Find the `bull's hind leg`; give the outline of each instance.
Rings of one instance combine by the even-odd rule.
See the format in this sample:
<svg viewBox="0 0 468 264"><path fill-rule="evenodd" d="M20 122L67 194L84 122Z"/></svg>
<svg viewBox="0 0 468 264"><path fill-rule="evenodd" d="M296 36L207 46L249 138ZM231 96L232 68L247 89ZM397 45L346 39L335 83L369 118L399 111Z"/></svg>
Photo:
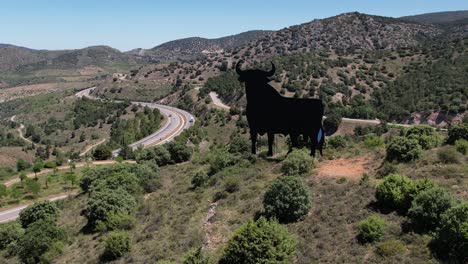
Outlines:
<svg viewBox="0 0 468 264"><path fill-rule="evenodd" d="M257 136L257 132L251 130L250 133L251 137L251 141L252 145L251 146L251 153L255 155L256 154L256 150Z"/></svg>
<svg viewBox="0 0 468 264"><path fill-rule="evenodd" d="M309 135L310 141L310 145L311 151L310 155L314 157L315 157L316 148L318 144L317 135L311 134L313 135Z"/></svg>
<svg viewBox="0 0 468 264"><path fill-rule="evenodd" d="M273 156L273 149L274 137L274 133L267 133L268 137L268 151L267 156Z"/></svg>
<svg viewBox="0 0 468 264"><path fill-rule="evenodd" d="M292 152L293 148L297 148L298 146L298 134L290 134L290 136L291 144L287 153L288 154Z"/></svg>

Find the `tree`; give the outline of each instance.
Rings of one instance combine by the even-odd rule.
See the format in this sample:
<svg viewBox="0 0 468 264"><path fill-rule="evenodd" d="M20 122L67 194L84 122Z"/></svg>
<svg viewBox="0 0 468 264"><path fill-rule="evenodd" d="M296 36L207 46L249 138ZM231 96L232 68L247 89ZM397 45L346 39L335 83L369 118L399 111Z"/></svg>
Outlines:
<svg viewBox="0 0 468 264"><path fill-rule="evenodd" d="M193 188L196 188L205 186L208 181L209 177L205 171L200 170L196 172L195 172L193 176L192 175L191 183Z"/></svg>
<svg viewBox="0 0 468 264"><path fill-rule="evenodd" d="M406 133L406 137L410 139L414 139L417 140L422 149L430 149L436 147L440 144L440 138L436 130L433 128L427 125L417 125L419 126L414 126L409 129Z"/></svg>
<svg viewBox="0 0 468 264"><path fill-rule="evenodd" d="M72 172L69 172L65 174L64 177L66 181L70 181L71 186L73 187L75 185L77 178L76 174Z"/></svg>
<svg viewBox="0 0 468 264"><path fill-rule="evenodd" d="M419 227L423 230L428 231L434 231L439 225L441 221L441 216L451 207L455 204L455 200L453 196L447 191L439 187L434 187L427 190L421 192L415 197L409 210L408 215L412 223Z"/></svg>
<svg viewBox="0 0 468 264"><path fill-rule="evenodd" d="M7 187L5 185L1 184L0 185L0 198L6 196L7 194Z"/></svg>
<svg viewBox="0 0 468 264"><path fill-rule="evenodd" d="M405 137L395 137L389 143L386 150L387 156L386 155L387 160L391 161L395 160L399 161L406 162L412 161L418 159L421 155L422 152L421 147L416 139L409 139Z"/></svg>
<svg viewBox="0 0 468 264"><path fill-rule="evenodd" d="M136 158L137 162L140 163L145 160L148 161L153 161L159 166L163 166L169 164L171 161L171 155L167 149L163 146L160 145L153 148L144 149L139 153L138 154Z"/></svg>
<svg viewBox="0 0 468 264"><path fill-rule="evenodd" d="M167 142L166 147L170 154L172 162L175 163L179 163L184 162L189 160L192 154L192 149L188 147L184 144L179 142L173 141L172 141L168 143Z"/></svg>
<svg viewBox="0 0 468 264"><path fill-rule="evenodd" d="M468 257L468 202L463 202L447 210L441 217L439 225L432 244L439 256L442 258L448 259L450 263L463 263Z"/></svg>
<svg viewBox="0 0 468 264"><path fill-rule="evenodd" d="M24 233L24 229L21 226L16 220L15 222L5 223L0 225L0 250L6 249L8 245L12 243L17 241Z"/></svg>
<svg viewBox="0 0 468 264"><path fill-rule="evenodd" d="M95 160L107 160L111 158L112 156L112 152L111 148L107 145L102 144L98 146L97 146L93 153L93 156Z"/></svg>
<svg viewBox="0 0 468 264"><path fill-rule="evenodd" d="M278 219L280 222L285 223L295 222L300 218L308 214L311 207L311 201L309 192L307 188L299 178L290 176L285 176L277 179L268 189L265 194L263 203L266 215Z"/></svg>
<svg viewBox="0 0 468 264"><path fill-rule="evenodd" d="M55 222L59 214L59 210L55 204L55 203L48 201L42 201L31 205L27 207L27 208L20 212L19 217L20 222L23 228L27 227L33 223L40 220L50 220Z"/></svg>
<svg viewBox="0 0 468 264"><path fill-rule="evenodd" d="M27 190L31 192L31 194L32 192L34 197L38 197L37 196L40 191L40 187L41 188L39 183L38 180L34 179L35 180L31 179L28 178L26 181L26 186Z"/></svg>
<svg viewBox="0 0 468 264"><path fill-rule="evenodd" d="M105 241L105 249L104 256L110 260L117 259L123 256L131 250L132 242L130 237L127 232L118 231L114 231L109 234Z"/></svg>
<svg viewBox="0 0 468 264"><path fill-rule="evenodd" d="M18 159L16 165L17 171L19 172L29 169L32 165L28 162L22 159Z"/></svg>
<svg viewBox="0 0 468 264"><path fill-rule="evenodd" d="M365 243L372 243L378 241L382 239L384 235L386 227L386 222L380 217L376 215L372 215L367 218L366 219L361 221L358 225L358 238L360 242Z"/></svg>
<svg viewBox="0 0 468 264"><path fill-rule="evenodd" d="M390 174L377 186L376 193L376 198L381 204L390 208L397 209L405 211L410 207L413 193L415 189L414 182L410 179L408 177L396 174Z"/></svg>
<svg viewBox="0 0 468 264"><path fill-rule="evenodd" d="M468 123L464 123L459 125L453 126L448 130L448 136L447 143L450 144L454 144L455 142L456 141L461 139L468 140Z"/></svg>
<svg viewBox="0 0 468 264"><path fill-rule="evenodd" d="M269 263L282 263L286 264L291 263L291 260L295 253L296 245L296 240L286 229L274 220L269 221L262 217L255 221L250 221L239 228L228 242L219 263L222 264L236 264L241 263L246 264Z"/></svg>
<svg viewBox="0 0 468 264"><path fill-rule="evenodd" d="M301 150L295 150L290 153L282 163L281 170L282 173L289 176L294 175L300 175L308 173L312 168L314 164L313 163L313 158L305 152Z"/></svg>
<svg viewBox="0 0 468 264"><path fill-rule="evenodd" d="M106 189L99 191L93 192L88 200L87 209L87 216L90 226L95 227L97 221L101 221L105 222L109 215L115 213L124 213L129 214L135 210L136 204L135 198L128 193L124 190L119 188L120 189L112 190Z"/></svg>
<svg viewBox="0 0 468 264"><path fill-rule="evenodd" d="M36 161L34 164L33 168L33 172L35 173L36 180L37 178L37 173L39 173L42 169L44 165L41 161Z"/></svg>
<svg viewBox="0 0 468 264"><path fill-rule="evenodd" d="M22 262L28 264L42 263L42 257L56 241L64 240L66 236L64 232L56 226L55 222L48 219L41 219L36 222L32 223L25 231L24 235L19 239L18 244L18 255Z"/></svg>

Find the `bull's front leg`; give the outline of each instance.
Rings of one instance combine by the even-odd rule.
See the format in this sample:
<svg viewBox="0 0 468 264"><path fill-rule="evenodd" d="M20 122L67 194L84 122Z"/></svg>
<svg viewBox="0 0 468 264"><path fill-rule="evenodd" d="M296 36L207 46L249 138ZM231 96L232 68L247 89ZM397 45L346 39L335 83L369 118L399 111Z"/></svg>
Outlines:
<svg viewBox="0 0 468 264"><path fill-rule="evenodd" d="M257 132L252 130L250 131L251 139L251 144L252 142L251 149L251 153L255 155L256 154L256 150L257 136Z"/></svg>
<svg viewBox="0 0 468 264"><path fill-rule="evenodd" d="M268 151L267 156L273 156L273 149L274 137L274 133L267 133L268 137Z"/></svg>

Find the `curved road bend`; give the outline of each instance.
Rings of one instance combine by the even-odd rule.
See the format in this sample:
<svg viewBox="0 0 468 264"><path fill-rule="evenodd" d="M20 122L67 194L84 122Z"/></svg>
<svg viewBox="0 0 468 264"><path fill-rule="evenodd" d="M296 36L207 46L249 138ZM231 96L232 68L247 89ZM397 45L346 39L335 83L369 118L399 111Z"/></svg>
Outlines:
<svg viewBox="0 0 468 264"><path fill-rule="evenodd" d="M137 149L140 145L144 147L153 146L163 144L171 140L175 137L182 133L182 131L192 126L196 119L189 113L183 110L174 107L153 103L132 101L131 103L136 105L145 106L154 109L156 108L166 117L167 121L159 130L152 134L129 145L133 149ZM101 100L95 97L90 94L96 87L92 87L81 91L74 95L79 98L86 97L95 100ZM121 149L113 150L113 157L117 156L120 150ZM115 102L121 102L116 100Z"/></svg>
<svg viewBox="0 0 468 264"><path fill-rule="evenodd" d="M146 106L153 109L157 108L167 118L167 122L156 132L130 145L134 150L140 146L146 147L163 144L171 140L175 137L182 133L182 131L192 126L196 119L189 113L183 110L173 107L154 103L140 102L132 102L130 103L142 106ZM2 223L14 220L18 217L20 212L31 204L29 204L2 211L0 211L0 223ZM94 87L80 91L74 95L79 98L84 96L96 100L100 99L90 95L90 92L96 88ZM47 200L53 201L67 198L71 193L61 194L48 199ZM8 186L20 181L19 179L12 179L4 184ZM93 164L106 164L114 161L102 161L97 163L93 161ZM113 150L113 156L117 156L120 150L121 149ZM59 170L68 169L70 166L63 166L58 168ZM75 166L80 167L86 165L80 163ZM27 176L32 178L35 174L31 174ZM41 173L46 173L51 171L45 171ZM12 117L13 122L15 117ZM20 129L20 136L22 133Z"/></svg>

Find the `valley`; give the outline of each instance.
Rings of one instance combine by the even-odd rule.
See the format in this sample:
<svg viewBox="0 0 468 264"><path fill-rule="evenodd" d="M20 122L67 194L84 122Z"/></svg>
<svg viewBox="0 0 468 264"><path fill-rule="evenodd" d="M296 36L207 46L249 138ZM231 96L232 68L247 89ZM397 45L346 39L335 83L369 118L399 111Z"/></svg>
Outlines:
<svg viewBox="0 0 468 264"><path fill-rule="evenodd" d="M214 39L196 37L174 40L148 49L136 48L125 53L105 45L73 50L37 50L0 43L0 263L204 263L465 263L468 258L466 230L468 215L468 74L468 10L392 18L353 12L291 26L276 31L256 30ZM268 82L284 97L321 98L325 108L323 126L326 136L323 156L310 157L306 139L300 138L298 147L289 154L290 136L276 135L271 158L267 153L267 135L259 135L256 154L251 154L246 92L234 66L244 59L243 69L270 70L272 62L277 70ZM307 120L308 113L295 113Z"/></svg>

